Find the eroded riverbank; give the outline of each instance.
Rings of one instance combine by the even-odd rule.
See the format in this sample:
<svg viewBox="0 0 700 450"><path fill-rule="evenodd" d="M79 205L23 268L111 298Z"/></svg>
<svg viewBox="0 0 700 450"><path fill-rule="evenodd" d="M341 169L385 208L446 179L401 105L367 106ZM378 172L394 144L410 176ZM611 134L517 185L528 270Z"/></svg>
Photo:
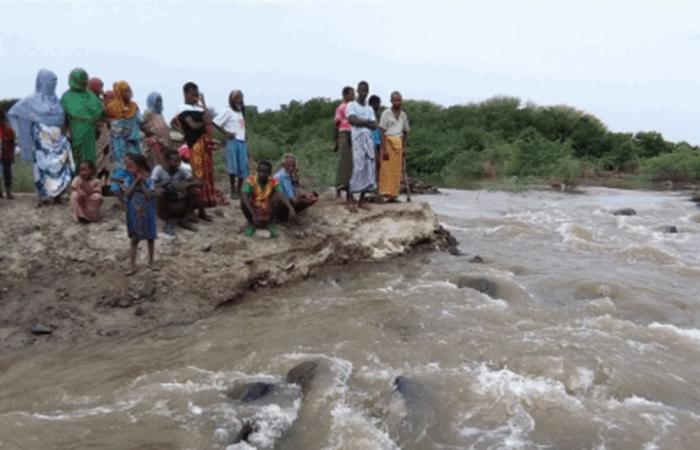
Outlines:
<svg viewBox="0 0 700 450"><path fill-rule="evenodd" d="M103 222L83 226L74 223L66 207L57 206L35 209L32 195L19 195L17 200L0 202L2 252L0 256L0 349L15 349L41 342L70 342L143 333L164 325L189 323L206 316L220 306L238 301L250 290L279 286L305 278L321 268L392 257L406 252L417 246L443 246L447 238L429 206L419 203L375 206L370 213L351 214L332 201L324 200L301 216L302 225L283 229L280 239L270 239L260 230L253 239L239 233L245 222L236 204L215 209L213 224L200 224L197 233L181 230L174 239L161 234L156 244L156 270L145 268L145 243L140 247L140 271L129 278L124 275L129 244L122 214L113 198L105 204ZM30 331L36 322L53 331L49 334L37 336Z"/></svg>

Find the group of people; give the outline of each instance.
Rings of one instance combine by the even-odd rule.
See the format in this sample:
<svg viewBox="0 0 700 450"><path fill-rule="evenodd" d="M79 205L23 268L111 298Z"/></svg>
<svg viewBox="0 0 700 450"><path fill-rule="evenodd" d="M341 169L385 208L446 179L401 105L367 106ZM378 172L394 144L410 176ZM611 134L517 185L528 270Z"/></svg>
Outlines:
<svg viewBox="0 0 700 450"><path fill-rule="evenodd" d="M246 142L244 95L240 90L231 91L225 111L215 115L207 106L195 83L189 82L183 86L184 101L169 124L163 116L163 97L155 91L147 96L147 108L142 115L127 81L116 81L108 92L99 78L90 78L84 69L73 69L68 78L69 89L59 99L56 93L58 79L52 71L42 70L37 75L34 93L15 103L6 114L0 112L0 158L8 198L12 198L12 167L16 146L23 160L32 162L34 182L39 199L38 206L62 202L62 196L69 191L69 204L76 221L86 223L99 220L104 195L114 195L120 199L126 212L128 234L131 241L130 271L134 271L139 241L148 242L149 262L153 261L157 216L165 221L164 232L173 235L177 226L196 231L195 222L214 220L205 209L229 202L215 186L213 130L217 130L224 135L224 163L230 182L230 198L239 198L242 212L246 218L245 234L250 237L260 228L268 229L272 237L280 236L277 223L295 220L297 213L316 203L319 194L313 192L301 193L295 155L285 154L276 173L269 161L258 161L255 175L249 175L249 157ZM367 209L365 194L372 192L385 201L397 201L409 120L401 108L401 95L395 91L391 96L392 107L375 119L381 105L377 96L368 99L369 85L361 81L356 92L350 87L343 89L343 100L335 114L336 148L339 152L338 193L346 191L348 210ZM181 133L185 142L176 150L170 127Z"/></svg>
<svg viewBox="0 0 700 450"><path fill-rule="evenodd" d="M342 91L343 100L335 111L335 148L340 153L337 177L337 190L339 198L342 191L346 191L346 205L349 211L357 212L358 208L369 209L365 201L367 193L377 193L376 198L381 202L397 202L400 189L401 178L405 168L404 152L410 127L407 115L402 108L402 95L396 91L391 94L391 108L382 112L378 123L376 118L381 106L381 99L375 95L368 98L369 84L362 80L357 86L357 96L353 87L345 87ZM357 193L359 198L354 198Z"/></svg>

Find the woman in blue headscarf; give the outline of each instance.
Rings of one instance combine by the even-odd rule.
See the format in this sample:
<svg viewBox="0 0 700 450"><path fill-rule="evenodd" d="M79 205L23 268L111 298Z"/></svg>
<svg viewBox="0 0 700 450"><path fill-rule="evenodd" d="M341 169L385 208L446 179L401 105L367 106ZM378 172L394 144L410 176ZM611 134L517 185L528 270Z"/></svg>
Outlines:
<svg viewBox="0 0 700 450"><path fill-rule="evenodd" d="M33 161L33 173L35 185L39 196L39 206L51 199L60 204L60 196L70 184L74 170L74 165L70 144L62 129L65 123L65 113L56 94L57 77L53 72L43 69L37 75L35 93L19 101L9 110L8 115L17 135L17 140L23 161Z"/></svg>
<svg viewBox="0 0 700 450"><path fill-rule="evenodd" d="M147 96L147 109L143 115L141 127L145 134L145 145L146 149L145 154L150 165L153 166L163 163L162 158L163 148L171 148L170 129L162 116L163 106L162 96L157 92L153 92Z"/></svg>

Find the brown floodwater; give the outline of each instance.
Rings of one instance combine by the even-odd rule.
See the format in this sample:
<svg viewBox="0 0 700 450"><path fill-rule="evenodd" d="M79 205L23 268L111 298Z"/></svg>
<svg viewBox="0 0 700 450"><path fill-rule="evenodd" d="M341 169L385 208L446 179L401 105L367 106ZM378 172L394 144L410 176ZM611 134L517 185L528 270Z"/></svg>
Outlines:
<svg viewBox="0 0 700 450"><path fill-rule="evenodd" d="M286 289L252 294L243 302L195 324L158 330L133 338L0 355L0 448L15 449L519 449L697 449L700 439L700 212L685 194L590 188L578 196L549 192L506 193L446 190L445 195L420 198L433 206L444 226L458 238L464 257L440 252L414 254L388 262L327 271ZM286 372L300 362L317 361L317 373L307 394L285 380ZM226 395L232 387L257 381L273 385L268 395L248 402ZM247 441L234 443L244 422L252 425ZM635 208L636 216L613 216L610 211L625 207ZM485 264L468 262L478 253ZM679 233L666 233L666 226L676 226Z"/></svg>

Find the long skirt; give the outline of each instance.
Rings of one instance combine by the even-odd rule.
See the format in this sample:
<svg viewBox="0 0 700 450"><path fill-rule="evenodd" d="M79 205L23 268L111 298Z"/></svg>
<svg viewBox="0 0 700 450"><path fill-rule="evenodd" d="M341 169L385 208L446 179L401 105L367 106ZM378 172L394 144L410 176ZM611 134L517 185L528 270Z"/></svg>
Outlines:
<svg viewBox="0 0 700 450"><path fill-rule="evenodd" d="M227 201L220 192L215 189L213 155L213 143L207 135L203 135L194 143L190 149L190 159L193 175L203 183L194 189L196 196L196 208L214 207L220 204L227 204Z"/></svg>
<svg viewBox="0 0 700 450"><path fill-rule="evenodd" d="M350 131L341 131L339 134L339 141L338 146L339 158L336 182L336 187L341 187L348 186L352 175L353 165L353 157L351 137Z"/></svg>
<svg viewBox="0 0 700 450"><path fill-rule="evenodd" d="M94 122L81 122L76 120L70 121L71 143L73 158L77 168L82 161L90 161L94 163L96 160L96 130Z"/></svg>
<svg viewBox="0 0 700 450"><path fill-rule="evenodd" d="M249 176L247 151L247 147L245 142L237 139L228 139L226 142L224 158L225 168L227 173L241 178L245 178Z"/></svg>
<svg viewBox="0 0 700 450"><path fill-rule="evenodd" d="M54 198L60 195L70 185L74 171L74 164L70 144L66 136L62 134L60 127L55 127L42 124L34 124L32 131L35 145L35 149L33 157L33 177L38 194L42 198Z"/></svg>
<svg viewBox="0 0 700 450"><path fill-rule="evenodd" d="M365 131L361 131L353 134L352 139L353 162L352 175L350 181L350 192L354 193L359 192L368 192L376 190L375 155L374 148L374 144L371 132Z"/></svg>
<svg viewBox="0 0 700 450"><path fill-rule="evenodd" d="M401 177L403 166L403 142L401 137L393 136L386 136L385 154L388 155L388 159L381 159L381 167L379 175L379 186L378 188L379 194L396 198L399 194Z"/></svg>
<svg viewBox="0 0 700 450"><path fill-rule="evenodd" d="M96 159L95 163L96 167L96 174L99 176L110 173L111 167L110 160L111 156L110 152L111 144L111 138L110 131L106 124L104 123L98 125L98 135L95 146L96 148Z"/></svg>

